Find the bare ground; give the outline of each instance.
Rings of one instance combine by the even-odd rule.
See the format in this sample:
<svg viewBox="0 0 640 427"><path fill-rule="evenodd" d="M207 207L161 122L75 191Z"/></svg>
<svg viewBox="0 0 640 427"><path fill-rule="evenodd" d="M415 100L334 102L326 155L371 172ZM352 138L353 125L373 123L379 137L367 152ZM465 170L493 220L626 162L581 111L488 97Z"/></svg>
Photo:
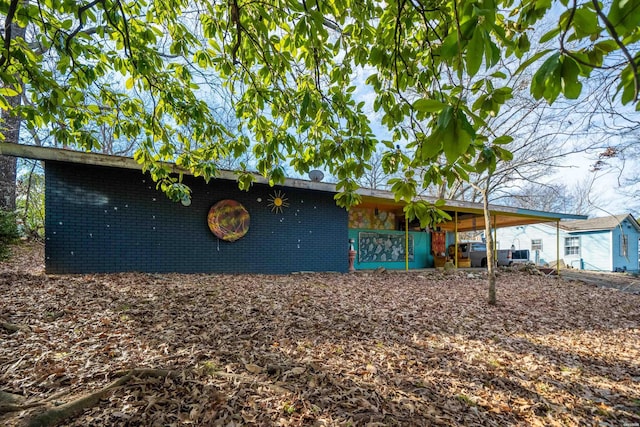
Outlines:
<svg viewBox="0 0 640 427"><path fill-rule="evenodd" d="M581 270L567 269L560 272L565 280L581 281L589 285L620 290L624 292L632 293L640 295L640 278L637 274L625 273L601 272L597 272Z"/></svg>
<svg viewBox="0 0 640 427"><path fill-rule="evenodd" d="M445 274L441 272L271 275L181 275L131 274L46 276L43 272L42 246L31 244L14 248L14 257L0 266L0 399L0 424L7 425L180 425L524 425L640 425L640 296L573 282L512 272L498 276L498 307L486 305L486 278L478 273L460 272ZM54 415L71 408L63 417L38 418L38 414Z"/></svg>

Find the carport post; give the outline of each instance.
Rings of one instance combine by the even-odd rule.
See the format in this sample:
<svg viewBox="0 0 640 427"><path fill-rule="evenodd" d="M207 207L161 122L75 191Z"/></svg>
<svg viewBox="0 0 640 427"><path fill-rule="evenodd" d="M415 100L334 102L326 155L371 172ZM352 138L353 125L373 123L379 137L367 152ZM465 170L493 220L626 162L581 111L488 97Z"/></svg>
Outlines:
<svg viewBox="0 0 640 427"><path fill-rule="evenodd" d="M454 264L457 270L458 266L458 212L456 209L455 214L455 228L454 232L455 236L454 257Z"/></svg>
<svg viewBox="0 0 640 427"><path fill-rule="evenodd" d="M559 279L560 277L560 236L559 232L560 228L559 226L560 222L558 219L556 222L556 237L557 255L556 259L557 259L556 263L557 275Z"/></svg>
<svg viewBox="0 0 640 427"><path fill-rule="evenodd" d="M405 270L408 271L409 269L409 235L408 224L409 226L408 216L405 215ZM414 258L415 260L415 255Z"/></svg>

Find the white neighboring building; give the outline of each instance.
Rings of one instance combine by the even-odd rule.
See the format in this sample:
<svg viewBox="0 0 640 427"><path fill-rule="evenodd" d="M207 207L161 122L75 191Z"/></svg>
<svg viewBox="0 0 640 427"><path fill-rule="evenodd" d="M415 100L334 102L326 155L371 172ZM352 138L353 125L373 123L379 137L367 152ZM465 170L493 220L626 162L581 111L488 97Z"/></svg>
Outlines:
<svg viewBox="0 0 640 427"><path fill-rule="evenodd" d="M561 221L558 229L555 223L548 223L499 228L496 232L498 249L507 249L513 246L517 249L529 249L532 261L539 265L545 265L556 261L558 257L557 247L558 235L560 243L560 257L568 267L579 269L599 271L622 271L639 272L639 251L640 225L630 213L620 215L572 221Z"/></svg>

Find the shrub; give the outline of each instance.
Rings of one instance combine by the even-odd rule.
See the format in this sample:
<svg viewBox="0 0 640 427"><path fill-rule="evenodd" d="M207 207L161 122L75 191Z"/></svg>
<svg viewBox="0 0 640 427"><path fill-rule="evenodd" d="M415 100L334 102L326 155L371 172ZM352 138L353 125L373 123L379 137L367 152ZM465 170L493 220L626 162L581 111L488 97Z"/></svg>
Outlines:
<svg viewBox="0 0 640 427"><path fill-rule="evenodd" d="M0 259L3 259L7 257L9 252L8 245L14 241L20 236L16 220L16 215L14 212L0 209Z"/></svg>
<svg viewBox="0 0 640 427"><path fill-rule="evenodd" d="M21 234L33 238L41 239L44 237L45 201L44 197L45 186L44 174L37 162L32 164L27 163L20 169L17 182L16 207L17 217L22 221L20 230Z"/></svg>

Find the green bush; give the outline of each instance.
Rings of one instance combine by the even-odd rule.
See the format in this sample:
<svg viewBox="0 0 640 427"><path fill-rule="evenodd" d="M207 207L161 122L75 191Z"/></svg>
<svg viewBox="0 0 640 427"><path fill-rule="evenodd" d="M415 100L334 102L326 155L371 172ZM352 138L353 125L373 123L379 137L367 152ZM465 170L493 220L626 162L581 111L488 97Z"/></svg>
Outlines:
<svg viewBox="0 0 640 427"><path fill-rule="evenodd" d="M44 197L45 191L45 183L43 170L37 168L38 164L26 164L20 171L17 183L16 206L16 210L17 216L22 222L20 231L22 235L32 238L40 239L44 238L45 201Z"/></svg>
<svg viewBox="0 0 640 427"><path fill-rule="evenodd" d="M9 251L8 245L13 242L20 236L19 231L17 226L16 215L14 212L0 209L0 259L7 258Z"/></svg>

